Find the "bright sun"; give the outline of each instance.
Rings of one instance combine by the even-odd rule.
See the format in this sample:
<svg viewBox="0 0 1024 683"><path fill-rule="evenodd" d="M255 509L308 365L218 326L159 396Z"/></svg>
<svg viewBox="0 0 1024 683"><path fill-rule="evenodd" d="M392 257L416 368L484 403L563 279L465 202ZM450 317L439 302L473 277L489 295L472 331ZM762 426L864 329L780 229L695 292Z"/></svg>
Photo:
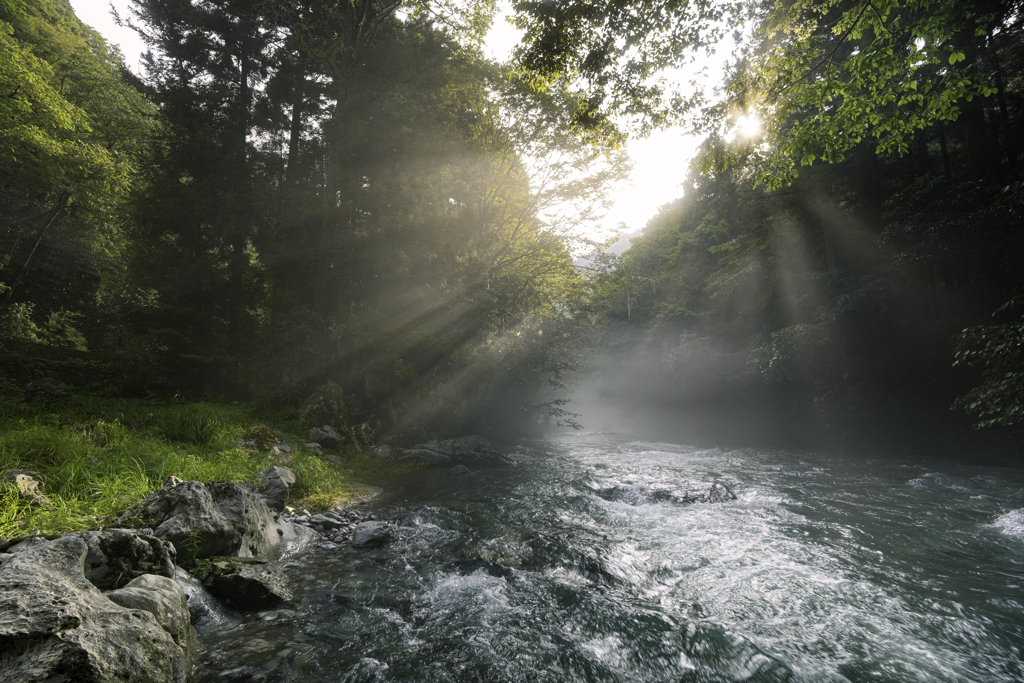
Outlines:
<svg viewBox="0 0 1024 683"><path fill-rule="evenodd" d="M752 138L757 136L761 130L761 122L758 116L752 112L746 115L738 118L737 123L737 135L742 138Z"/></svg>

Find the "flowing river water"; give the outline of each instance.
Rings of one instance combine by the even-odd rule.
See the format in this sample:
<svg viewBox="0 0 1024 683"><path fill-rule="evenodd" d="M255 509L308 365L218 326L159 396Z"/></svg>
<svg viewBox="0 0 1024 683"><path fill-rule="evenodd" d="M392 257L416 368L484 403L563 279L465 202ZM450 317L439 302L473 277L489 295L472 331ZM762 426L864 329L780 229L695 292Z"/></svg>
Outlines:
<svg viewBox="0 0 1024 683"><path fill-rule="evenodd" d="M388 483L386 493L363 507L396 524L396 541L378 550L312 547L286 559L285 568L295 600L283 608L254 614L213 616L199 624L202 659L198 681L290 681L558 682L879 681L1024 681L1024 470L922 458L875 458L775 451L708 449L593 433L520 443L508 452L518 465L475 467L464 477L436 468ZM724 484L736 494L735 501L681 504L687 495L707 491L712 483Z"/></svg>

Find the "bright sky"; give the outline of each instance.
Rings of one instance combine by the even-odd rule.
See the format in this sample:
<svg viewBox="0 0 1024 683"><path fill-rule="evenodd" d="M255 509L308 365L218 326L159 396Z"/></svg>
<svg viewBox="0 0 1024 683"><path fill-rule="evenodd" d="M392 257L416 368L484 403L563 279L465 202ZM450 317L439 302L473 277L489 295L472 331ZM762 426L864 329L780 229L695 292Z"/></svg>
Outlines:
<svg viewBox="0 0 1024 683"><path fill-rule="evenodd" d="M627 225L625 233L634 233L642 228L661 206L681 196L683 192L680 185L686 174L687 166L700 140L675 130L657 132L647 139L629 141L627 149L634 162L631 181L613 192L614 206L603 222L602 229L611 231L621 224ZM134 32L116 25L110 13L111 3L124 18L128 16L128 0L70 0L79 18L102 34L108 41L120 47L128 66L137 73L141 71L139 57L146 49ZM487 51L492 58L505 59L519 39L518 33L500 15L487 39Z"/></svg>

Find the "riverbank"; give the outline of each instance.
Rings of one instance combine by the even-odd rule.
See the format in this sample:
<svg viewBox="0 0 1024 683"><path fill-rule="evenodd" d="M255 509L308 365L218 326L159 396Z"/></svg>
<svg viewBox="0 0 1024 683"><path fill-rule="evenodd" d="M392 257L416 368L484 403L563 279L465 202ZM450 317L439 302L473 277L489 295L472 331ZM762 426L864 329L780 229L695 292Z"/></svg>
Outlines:
<svg viewBox="0 0 1024 683"><path fill-rule="evenodd" d="M309 428L293 411L240 404L199 403L170 400L115 399L71 394L61 389L46 386L27 392L7 383L0 385L0 471L21 470L36 472L44 476L46 505L31 504L10 482L0 489L0 539L38 531L47 534L103 527L115 513L134 507L172 475L184 480L255 482L258 473L271 466L285 464L296 473L296 483L291 493L292 505L315 511L356 499L365 491L357 481L376 480L416 469L420 465L386 462L346 444L333 449L329 459L301 449ZM263 427L293 445L289 453L255 444L240 446L239 440L254 427Z"/></svg>

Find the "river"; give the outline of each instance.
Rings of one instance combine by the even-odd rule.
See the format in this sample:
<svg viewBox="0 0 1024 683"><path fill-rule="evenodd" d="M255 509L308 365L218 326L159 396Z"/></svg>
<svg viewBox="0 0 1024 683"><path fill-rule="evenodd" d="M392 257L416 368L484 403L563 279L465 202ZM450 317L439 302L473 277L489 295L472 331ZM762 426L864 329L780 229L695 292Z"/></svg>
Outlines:
<svg viewBox="0 0 1024 683"><path fill-rule="evenodd" d="M280 610L211 618L199 624L202 660L198 681L295 681L565 682L886 681L1024 681L1024 470L924 458L878 458L777 451L713 449L637 440L636 436L584 433L521 443L507 452L519 464L474 468L464 477L433 469L387 483L387 492L364 507L397 525L395 541L382 549L312 548L291 557L284 564L296 600ZM706 491L715 482L734 491L735 501L679 505L686 495Z"/></svg>

